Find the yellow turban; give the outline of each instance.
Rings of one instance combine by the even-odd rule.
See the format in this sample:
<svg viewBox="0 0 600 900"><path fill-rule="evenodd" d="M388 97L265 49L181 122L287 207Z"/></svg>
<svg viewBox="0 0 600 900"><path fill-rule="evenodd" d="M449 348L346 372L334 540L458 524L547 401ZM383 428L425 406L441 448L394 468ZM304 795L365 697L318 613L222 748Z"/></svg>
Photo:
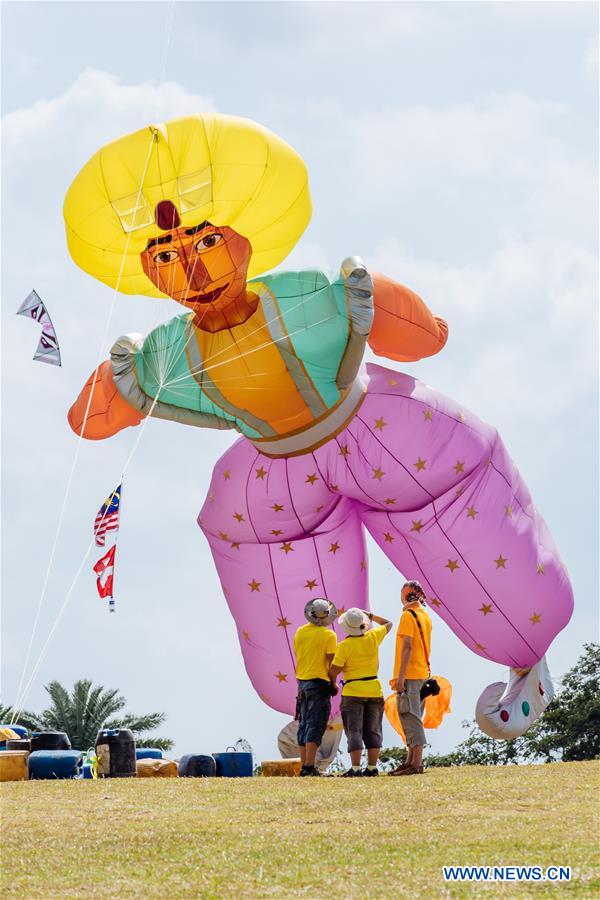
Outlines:
<svg viewBox="0 0 600 900"><path fill-rule="evenodd" d="M311 205L307 172L303 160L288 144L267 129L248 120L220 114L200 114L145 128L105 145L86 164L70 186L65 199L64 214L69 251L76 264L97 279L125 293L164 296L143 273L140 257L149 240L161 232L155 222L155 207L163 200L170 200L178 210L182 228L208 221L215 225L227 225L250 240L253 252L248 275L252 278L278 265L292 249L310 221Z"/></svg>

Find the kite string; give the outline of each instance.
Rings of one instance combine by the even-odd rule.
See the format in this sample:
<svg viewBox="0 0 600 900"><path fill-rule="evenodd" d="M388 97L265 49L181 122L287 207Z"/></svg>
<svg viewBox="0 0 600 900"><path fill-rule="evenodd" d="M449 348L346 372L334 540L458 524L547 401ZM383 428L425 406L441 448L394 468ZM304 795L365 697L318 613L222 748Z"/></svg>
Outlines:
<svg viewBox="0 0 600 900"><path fill-rule="evenodd" d="M72 465L63 499L50 556L36 613L20 678L15 701L18 705L20 695L28 665L46 591L70 493L85 427L97 378L97 375L114 310L117 296L132 233L128 232L117 279L114 289L105 326L100 345L91 389L86 407L80 434L79 433ZM158 87L160 89L165 77L173 27L175 7L175 0L171 0L165 45ZM150 144L136 199L133 216L134 220L138 209L145 179L157 133L153 132L151 137ZM15 721L13 716L11 723Z"/></svg>
<svg viewBox="0 0 600 900"><path fill-rule="evenodd" d="M94 391L98 376L98 369L102 360L103 352L113 315L120 283L124 268L131 236L129 231L121 260L120 266L102 336L96 361L91 389L88 397L83 420L76 444L75 451L63 499L47 567L26 654L21 673L15 703L19 704L24 679L38 625L52 567L72 486L75 470L77 466L82 441ZM140 199L156 136L153 131L134 209L134 218L139 205Z"/></svg>
<svg viewBox="0 0 600 900"><path fill-rule="evenodd" d="M52 625L48 635L39 653L30 676L23 690L18 702L13 709L11 725L23 710L24 704L39 670L44 660L52 638L65 611L89 555L95 544L95 535L89 543L59 610ZM159 388L147 418L143 422L132 449L129 454L122 469L122 484L126 472L138 448L146 427L156 403L160 392ZM104 512L101 522L103 521L108 512L108 507Z"/></svg>

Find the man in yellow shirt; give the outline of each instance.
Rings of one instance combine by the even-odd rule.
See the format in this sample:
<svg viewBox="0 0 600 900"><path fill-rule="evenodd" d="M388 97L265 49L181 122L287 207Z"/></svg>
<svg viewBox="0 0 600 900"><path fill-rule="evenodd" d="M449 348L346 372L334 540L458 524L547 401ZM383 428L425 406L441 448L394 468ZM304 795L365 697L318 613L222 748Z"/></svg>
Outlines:
<svg viewBox="0 0 600 900"><path fill-rule="evenodd" d="M339 626L348 634L347 638L338 644L331 669L331 675L333 682L342 671L344 678L341 705L342 718L352 765L343 777L378 775L377 763L382 743L382 721L384 706L383 691L377 676L379 665L379 646L392 627L391 621L357 608L352 608L339 617ZM363 746L367 749L367 768L362 772L360 765ZM372 622L377 623L378 627L371 629Z"/></svg>
<svg viewBox="0 0 600 900"><path fill-rule="evenodd" d="M326 729L331 710L331 697L338 692L330 675L330 666L335 654L337 642L336 634L329 626L338 614L335 605L326 599L316 598L306 604L304 612L309 624L299 627L294 636L294 652L296 659L296 677L298 682L297 717L299 721L298 736L302 766L300 776L317 776L321 774L315 766L315 757Z"/></svg>
<svg viewBox="0 0 600 900"><path fill-rule="evenodd" d="M409 581L402 586L401 597L403 609L397 633L394 672L399 715L408 746L408 755L405 763L392 772L393 775L410 775L423 773L423 752L426 741L423 723L424 703L421 699L420 692L423 685L430 676L430 667L429 663L432 625L431 620L423 606L425 596L422 588L418 581Z"/></svg>

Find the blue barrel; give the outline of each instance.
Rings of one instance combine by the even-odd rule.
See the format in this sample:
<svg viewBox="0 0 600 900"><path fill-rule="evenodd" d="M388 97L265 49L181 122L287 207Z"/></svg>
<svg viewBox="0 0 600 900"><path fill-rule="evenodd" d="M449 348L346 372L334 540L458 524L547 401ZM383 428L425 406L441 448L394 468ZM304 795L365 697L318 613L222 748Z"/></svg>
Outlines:
<svg viewBox="0 0 600 900"><path fill-rule="evenodd" d="M136 748L136 760L152 758L150 759L160 759L164 758L163 751L157 748Z"/></svg>
<svg viewBox="0 0 600 900"><path fill-rule="evenodd" d="M80 777L81 771L83 754L76 750L39 750L31 753L28 759L29 779L66 779Z"/></svg>
<svg viewBox="0 0 600 900"><path fill-rule="evenodd" d="M233 752L215 753L213 754L216 764L216 773L217 777L251 777L253 774L253 757L251 753L245 752Z"/></svg>
<svg viewBox="0 0 600 900"><path fill-rule="evenodd" d="M0 723L0 728L9 728L18 735L22 738L28 738L28 731L25 727L18 725L12 725L9 723ZM0 739L0 751L7 749L7 739Z"/></svg>
<svg viewBox="0 0 600 900"><path fill-rule="evenodd" d="M187 754L182 757L178 763L179 777L215 777L217 773L217 764L213 756L194 754Z"/></svg>

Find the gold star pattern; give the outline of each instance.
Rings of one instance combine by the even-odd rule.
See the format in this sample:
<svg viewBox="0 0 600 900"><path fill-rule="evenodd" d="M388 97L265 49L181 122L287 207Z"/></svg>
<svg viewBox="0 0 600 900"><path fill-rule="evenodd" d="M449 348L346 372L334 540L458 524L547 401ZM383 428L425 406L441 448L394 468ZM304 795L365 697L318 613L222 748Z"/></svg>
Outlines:
<svg viewBox="0 0 600 900"><path fill-rule="evenodd" d="M421 471L425 469L426 467L426 460L425 460L420 457L419 457L417 461L413 465L416 467L417 471Z"/></svg>
<svg viewBox="0 0 600 900"><path fill-rule="evenodd" d="M244 521L245 521L244 516L240 513L236 512L233 514L233 518L234 518L240 523Z"/></svg>
<svg viewBox="0 0 600 900"><path fill-rule="evenodd" d="M533 625L537 624L541 622L541 614L534 612L532 616L531 616L529 620L532 624Z"/></svg>
<svg viewBox="0 0 600 900"><path fill-rule="evenodd" d="M281 673L279 670L275 675L274 677L276 677L280 683L283 682L287 682L287 674Z"/></svg>
<svg viewBox="0 0 600 900"><path fill-rule="evenodd" d="M376 430L378 430L383 431L384 427L386 427L388 423L387 424L384 420L382 416L381 418L377 419L375 419L374 426Z"/></svg>
<svg viewBox="0 0 600 900"><path fill-rule="evenodd" d="M250 638L249 632L245 631L242 632L242 633L244 640L248 641Z"/></svg>
<svg viewBox="0 0 600 900"><path fill-rule="evenodd" d="M311 474L307 475L305 483L308 483L312 485L318 480L318 477L315 472Z"/></svg>
<svg viewBox="0 0 600 900"><path fill-rule="evenodd" d="M482 607L478 609L485 616L492 613L492 604L482 604Z"/></svg>
<svg viewBox="0 0 600 900"><path fill-rule="evenodd" d="M259 592L261 583L256 581L257 580L253 578L251 582L247 584L250 588L252 593L253 592Z"/></svg>
<svg viewBox="0 0 600 900"><path fill-rule="evenodd" d="M478 512L474 506L469 506L467 509L467 517L472 518L473 520L477 517Z"/></svg>
<svg viewBox="0 0 600 900"><path fill-rule="evenodd" d="M231 544L231 548L239 550L240 548L240 542L232 542Z"/></svg>
<svg viewBox="0 0 600 900"><path fill-rule="evenodd" d="M223 540L225 541L229 540L227 533L221 531L221 532L218 533L218 537Z"/></svg>
<svg viewBox="0 0 600 900"><path fill-rule="evenodd" d="M453 467L457 475L464 472L464 461L457 460L457 462Z"/></svg>
<svg viewBox="0 0 600 900"><path fill-rule="evenodd" d="M544 565L540 563L538 563L536 567L536 573L539 574L544 574Z"/></svg>
<svg viewBox="0 0 600 900"><path fill-rule="evenodd" d="M506 566L507 559L502 557L501 553L498 558L494 560L494 561L496 565L497 569L504 568L505 570Z"/></svg>
<svg viewBox="0 0 600 900"><path fill-rule="evenodd" d="M433 606L437 608L441 605L439 599L435 598L431 598L428 602Z"/></svg>
<svg viewBox="0 0 600 900"><path fill-rule="evenodd" d="M315 510L316 513L320 512L323 508L323 505L319 505Z"/></svg>
<svg viewBox="0 0 600 900"><path fill-rule="evenodd" d="M383 502L387 505L395 505L396 503L396 498L388 498Z"/></svg>
<svg viewBox="0 0 600 900"><path fill-rule="evenodd" d="M461 411L458 417L461 422L464 422L466 417L465 416L464 412Z"/></svg>
<svg viewBox="0 0 600 900"><path fill-rule="evenodd" d="M278 619L278 627L287 628L288 626L292 624L286 617L283 617Z"/></svg>
<svg viewBox="0 0 600 900"><path fill-rule="evenodd" d="M339 451L339 455L343 456L345 458L349 457L350 451L347 445L341 445Z"/></svg>
<svg viewBox="0 0 600 900"><path fill-rule="evenodd" d="M331 484L329 487L330 491L335 492L336 492L340 489L339 488L337 484Z"/></svg>
<svg viewBox="0 0 600 900"><path fill-rule="evenodd" d="M459 487L455 492L455 496L459 497L460 496L464 493L465 488L463 487Z"/></svg>
<svg viewBox="0 0 600 900"><path fill-rule="evenodd" d="M398 385L398 381L394 379L388 379L388 385L393 387Z"/></svg>
<svg viewBox="0 0 600 900"><path fill-rule="evenodd" d="M447 564L445 566L447 569L448 567L451 572L453 572L460 567L457 560L453 560L449 559Z"/></svg>
<svg viewBox="0 0 600 900"><path fill-rule="evenodd" d="M256 475L256 479L259 479L264 480L265 477L267 473L266 468L265 470L262 466L259 468L255 469Z"/></svg>
<svg viewBox="0 0 600 900"><path fill-rule="evenodd" d="M276 529L270 531L270 533L275 536L278 536L282 534L283 533L282 530Z"/></svg>
<svg viewBox="0 0 600 900"><path fill-rule="evenodd" d="M335 543L331 543L329 548L329 552L334 554L335 555L338 550L339 550L341 545L340 546L339 542L333 542Z"/></svg>
<svg viewBox="0 0 600 900"><path fill-rule="evenodd" d="M508 517L512 517L513 511L513 509L511 505L505 507L505 515Z"/></svg>
<svg viewBox="0 0 600 900"><path fill-rule="evenodd" d="M287 555L289 552L293 552L292 542L285 542L281 545L280 549Z"/></svg>
<svg viewBox="0 0 600 900"><path fill-rule="evenodd" d="M490 466L492 464L492 460L490 457L487 461L486 459L485 466L486 468Z"/></svg>
<svg viewBox="0 0 600 900"><path fill-rule="evenodd" d="M423 526L423 524L421 520L413 520L412 522L412 526L410 530L411 532L413 531L419 533Z"/></svg>
<svg viewBox="0 0 600 900"><path fill-rule="evenodd" d="M385 474L385 473L382 469L378 468L373 468L373 478L380 481Z"/></svg>
<svg viewBox="0 0 600 900"><path fill-rule="evenodd" d="M284 506L280 504L274 503L271 508L276 512L278 512L283 511L284 507Z"/></svg>
<svg viewBox="0 0 600 900"><path fill-rule="evenodd" d="M389 543L393 543L394 541L394 537L389 532L385 532L384 535L385 542Z"/></svg>
<svg viewBox="0 0 600 900"><path fill-rule="evenodd" d="M317 585L317 580L309 579L305 583L304 587L308 589L314 589Z"/></svg>
<svg viewBox="0 0 600 900"><path fill-rule="evenodd" d="M475 646L478 649L483 652L487 651L486 650L486 647L480 643L476 643Z"/></svg>
<svg viewBox="0 0 600 900"><path fill-rule="evenodd" d="M209 502L213 503L215 500L215 495L212 491L208 496Z"/></svg>
<svg viewBox="0 0 600 900"><path fill-rule="evenodd" d="M361 571L365 571L367 567L366 562L365 560L362 560L360 564L360 569Z"/></svg>
<svg viewBox="0 0 600 900"><path fill-rule="evenodd" d="M338 617L342 615L346 611L345 607L341 606L337 611Z"/></svg>
<svg viewBox="0 0 600 900"><path fill-rule="evenodd" d="M427 409L423 410L424 421L432 421L432 413L430 409Z"/></svg>
<svg viewBox="0 0 600 900"><path fill-rule="evenodd" d="M224 480L229 480L231 476L230 470L224 470L223 472L223 476Z"/></svg>

